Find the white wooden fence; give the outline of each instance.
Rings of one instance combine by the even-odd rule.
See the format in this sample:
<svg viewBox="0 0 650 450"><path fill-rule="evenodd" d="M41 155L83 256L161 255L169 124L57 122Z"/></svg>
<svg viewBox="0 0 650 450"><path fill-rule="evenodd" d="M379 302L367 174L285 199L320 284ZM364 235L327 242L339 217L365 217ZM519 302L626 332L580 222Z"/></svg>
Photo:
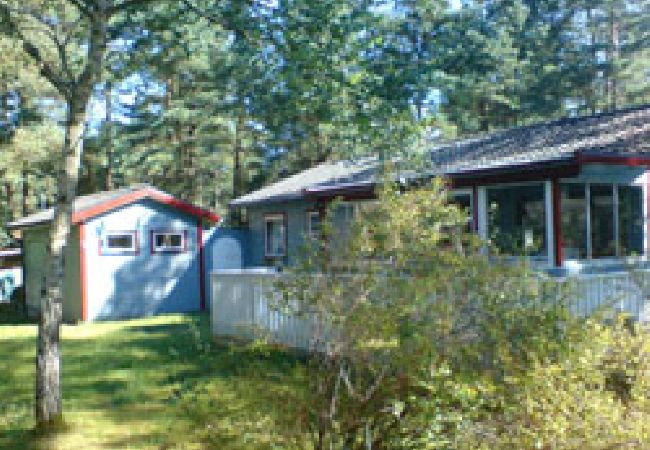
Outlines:
<svg viewBox="0 0 650 450"><path fill-rule="evenodd" d="M600 309L626 313L636 320L643 322L650 322L650 271L646 270L630 270L632 271L583 275L557 280L561 283L569 284L567 291L572 312L582 317L587 316Z"/></svg>
<svg viewBox="0 0 650 450"><path fill-rule="evenodd" d="M234 336L249 339L266 338L293 348L310 349L314 323L307 318L298 318L281 312L272 307L274 291L272 287L277 278L284 276L268 269L217 270L211 274L212 293L212 330L215 335ZM592 275L583 275L557 280L565 286L573 314L585 317L600 309L627 313L635 319L645 322L650 322L650 271L635 270L630 272L620 272Z"/></svg>
<svg viewBox="0 0 650 450"><path fill-rule="evenodd" d="M307 349L311 348L310 343L313 333L313 323L307 318L299 318L279 311L271 306L274 293L273 284L281 275L272 270L264 269L246 269L242 270L222 270L213 272L211 276L212 290L211 320L213 333L219 335L242 337L248 339L267 338L294 348Z"/></svg>

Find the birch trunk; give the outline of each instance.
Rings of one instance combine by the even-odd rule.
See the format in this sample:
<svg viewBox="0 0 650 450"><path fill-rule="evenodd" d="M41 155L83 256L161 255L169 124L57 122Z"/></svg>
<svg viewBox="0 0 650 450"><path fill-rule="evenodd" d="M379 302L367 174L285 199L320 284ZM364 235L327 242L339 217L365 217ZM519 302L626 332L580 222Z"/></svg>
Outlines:
<svg viewBox="0 0 650 450"><path fill-rule="evenodd" d="M49 258L46 273L45 292L41 299L41 315L39 326L36 365L35 414L38 427L45 428L54 426L62 421L60 329L63 316L63 293L65 262L65 249L70 231L73 206L78 184L83 146L83 138L88 104L93 88L100 78L103 58L107 43L107 0L99 0L97 11L91 17L87 64L80 75L64 94L67 108L64 140L61 157L62 164L57 177L57 187L56 200L50 232Z"/></svg>
<svg viewBox="0 0 650 450"><path fill-rule="evenodd" d="M74 199L76 194L83 144L83 135L85 120L85 101L81 107L78 102L68 102L68 115L65 128L65 138L61 156L65 162L58 177L57 195L50 235L49 259L46 274L45 294L41 300L41 314L38 337L36 381L36 418L38 424L54 424L62 419L62 411L60 376L61 372L60 343L60 330L63 314L63 285L65 262L65 249L70 230Z"/></svg>

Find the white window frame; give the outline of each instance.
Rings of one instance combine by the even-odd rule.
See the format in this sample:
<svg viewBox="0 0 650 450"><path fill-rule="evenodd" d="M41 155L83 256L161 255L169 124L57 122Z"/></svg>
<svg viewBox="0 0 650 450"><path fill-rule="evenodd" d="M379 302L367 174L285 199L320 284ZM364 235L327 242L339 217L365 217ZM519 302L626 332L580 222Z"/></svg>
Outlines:
<svg viewBox="0 0 650 450"><path fill-rule="evenodd" d="M186 252L188 248L187 235L187 230L151 230L151 250L152 254L165 253L181 253ZM158 236L164 236L167 235L179 235L181 238L181 244L178 246L158 246L156 243Z"/></svg>
<svg viewBox="0 0 650 450"><path fill-rule="evenodd" d="M307 236L313 239L317 239L321 237L322 231L322 220L320 211L314 210L310 210L306 212L306 226ZM312 228L312 217L317 217L321 228L316 232Z"/></svg>
<svg viewBox="0 0 650 450"><path fill-rule="evenodd" d="M110 231L105 231L102 235L100 250L100 255L115 255L134 254L139 252L139 245L138 232L135 230L112 230ZM127 248L125 247L109 247L109 241L111 237L116 237L118 236L129 236L131 239L131 246Z"/></svg>
<svg viewBox="0 0 650 450"><path fill-rule="evenodd" d="M583 259L565 258L562 263L573 267L583 264L594 266L606 265L622 261L633 261L647 258L647 251L645 245L647 237L646 230L647 225L646 200L646 188L645 183L634 182L630 183L602 182L590 182L568 179L562 179L559 184L574 184L583 185L585 190L586 238L586 248L587 256ZM641 188L642 196L642 209L644 228L644 247L640 256L627 256L621 255L619 214L620 214L619 208L620 204L619 191L620 186L627 186ZM613 219L615 247L615 256L609 256L597 258L593 257L592 225L591 202L591 186L594 185L606 185L612 187L613 195Z"/></svg>
<svg viewBox="0 0 650 450"><path fill-rule="evenodd" d="M548 224L547 216L549 212L546 197L548 193L546 179L539 181L527 181L511 183L501 183L491 184L479 187L478 193L479 199L478 205L479 215L479 219L478 223L479 229L479 236L483 239L487 240L491 231L488 224L489 208L488 202L490 190L517 187L541 186L544 194L543 202L545 218L544 221L544 237L548 240L548 234L546 228ZM527 260L534 264L548 264L552 255L548 253L549 247L548 245L545 247L546 255L531 256L524 256ZM522 256L504 255L507 258L522 258Z"/></svg>
<svg viewBox="0 0 650 450"><path fill-rule="evenodd" d="M286 213L270 213L264 215L264 254L266 258L282 258L287 255L288 237L288 230ZM269 246L268 223L270 222L279 223L281 226L283 231L282 240L282 252L269 252Z"/></svg>

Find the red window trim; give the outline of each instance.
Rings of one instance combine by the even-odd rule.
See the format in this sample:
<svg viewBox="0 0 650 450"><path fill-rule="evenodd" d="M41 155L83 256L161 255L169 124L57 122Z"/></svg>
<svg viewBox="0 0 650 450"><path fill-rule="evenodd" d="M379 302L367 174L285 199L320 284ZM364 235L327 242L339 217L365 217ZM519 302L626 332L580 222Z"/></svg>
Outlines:
<svg viewBox="0 0 650 450"><path fill-rule="evenodd" d="M188 252L189 248L188 241L188 230L186 229L178 230L180 229L151 229L150 232L150 254L177 254L184 253ZM164 250L156 249L155 244L155 234L182 234L183 240L183 249L168 249Z"/></svg>
<svg viewBox="0 0 650 450"><path fill-rule="evenodd" d="M98 240L98 256L119 256L132 255L136 256L140 254L140 245L139 230L109 230L107 231L103 231L100 238ZM104 241L109 234L131 234L134 238L134 250L128 249L121 250L119 249L108 249L104 247Z"/></svg>

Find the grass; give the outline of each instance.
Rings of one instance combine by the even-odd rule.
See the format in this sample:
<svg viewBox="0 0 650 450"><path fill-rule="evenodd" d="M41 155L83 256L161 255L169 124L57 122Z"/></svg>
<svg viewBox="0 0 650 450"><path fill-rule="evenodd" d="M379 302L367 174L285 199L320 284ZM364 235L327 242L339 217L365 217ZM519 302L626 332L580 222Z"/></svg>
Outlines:
<svg viewBox="0 0 650 450"><path fill-rule="evenodd" d="M63 327L63 385L65 430L54 436L40 437L34 433L33 398L36 327L32 324L0 325L0 449L204 449L286 449L289 444L277 430L291 428L293 396L298 395L301 385L301 361L280 349L256 348L225 341L216 341L210 337L208 318L204 316L172 315L120 322L105 322Z"/></svg>

